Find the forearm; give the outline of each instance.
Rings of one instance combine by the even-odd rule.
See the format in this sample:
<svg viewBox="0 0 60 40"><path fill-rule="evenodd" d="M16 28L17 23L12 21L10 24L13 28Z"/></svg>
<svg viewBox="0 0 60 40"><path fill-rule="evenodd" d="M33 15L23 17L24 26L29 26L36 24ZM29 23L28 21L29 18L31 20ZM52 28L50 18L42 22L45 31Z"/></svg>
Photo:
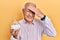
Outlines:
<svg viewBox="0 0 60 40"><path fill-rule="evenodd" d="M44 33L48 35L49 36L56 36L56 31L52 23L51 24L51 20L46 16L44 20L41 20L44 25Z"/></svg>

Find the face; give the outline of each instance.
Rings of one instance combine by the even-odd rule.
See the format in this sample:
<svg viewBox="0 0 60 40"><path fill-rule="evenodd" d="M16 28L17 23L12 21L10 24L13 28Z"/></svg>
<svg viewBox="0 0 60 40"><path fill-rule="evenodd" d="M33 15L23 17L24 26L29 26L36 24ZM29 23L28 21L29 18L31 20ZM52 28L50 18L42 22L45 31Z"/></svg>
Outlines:
<svg viewBox="0 0 60 40"><path fill-rule="evenodd" d="M34 14L30 11L28 9L24 9L23 13L24 15L25 20L29 22L32 22L34 20L35 14Z"/></svg>

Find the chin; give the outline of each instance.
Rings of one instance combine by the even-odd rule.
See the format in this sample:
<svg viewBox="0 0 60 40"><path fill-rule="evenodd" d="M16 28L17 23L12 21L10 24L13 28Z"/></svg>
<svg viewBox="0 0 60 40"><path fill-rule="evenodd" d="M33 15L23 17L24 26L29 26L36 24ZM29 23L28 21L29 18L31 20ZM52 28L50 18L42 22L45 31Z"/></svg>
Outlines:
<svg viewBox="0 0 60 40"><path fill-rule="evenodd" d="M27 21L33 21L33 19L27 19Z"/></svg>

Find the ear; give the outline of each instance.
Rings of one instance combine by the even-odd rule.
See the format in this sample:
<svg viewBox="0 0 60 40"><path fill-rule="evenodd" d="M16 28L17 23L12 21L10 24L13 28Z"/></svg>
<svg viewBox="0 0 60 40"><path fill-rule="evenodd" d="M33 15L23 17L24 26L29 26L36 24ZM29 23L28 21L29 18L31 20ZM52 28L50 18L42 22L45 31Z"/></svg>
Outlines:
<svg viewBox="0 0 60 40"><path fill-rule="evenodd" d="M23 14L24 12L24 7L22 10Z"/></svg>
<svg viewBox="0 0 60 40"><path fill-rule="evenodd" d="M24 11L24 8L21 10Z"/></svg>

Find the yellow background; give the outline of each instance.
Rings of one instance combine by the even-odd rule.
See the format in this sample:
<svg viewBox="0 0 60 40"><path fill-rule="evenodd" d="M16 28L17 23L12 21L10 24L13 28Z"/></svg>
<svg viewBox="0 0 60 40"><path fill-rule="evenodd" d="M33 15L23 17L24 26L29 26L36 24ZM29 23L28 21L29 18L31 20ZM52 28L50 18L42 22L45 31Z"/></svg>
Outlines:
<svg viewBox="0 0 60 40"><path fill-rule="evenodd" d="M23 6L25 2L31 1L36 3L37 7L45 14L50 17L57 32L57 36L55 37L49 37L45 35L43 35L42 39L45 40L60 40L60 24L59 26L60 22L60 0L0 0L0 40L10 40L10 25L12 24L13 20L16 20L14 19L19 20L23 18L22 11Z"/></svg>

